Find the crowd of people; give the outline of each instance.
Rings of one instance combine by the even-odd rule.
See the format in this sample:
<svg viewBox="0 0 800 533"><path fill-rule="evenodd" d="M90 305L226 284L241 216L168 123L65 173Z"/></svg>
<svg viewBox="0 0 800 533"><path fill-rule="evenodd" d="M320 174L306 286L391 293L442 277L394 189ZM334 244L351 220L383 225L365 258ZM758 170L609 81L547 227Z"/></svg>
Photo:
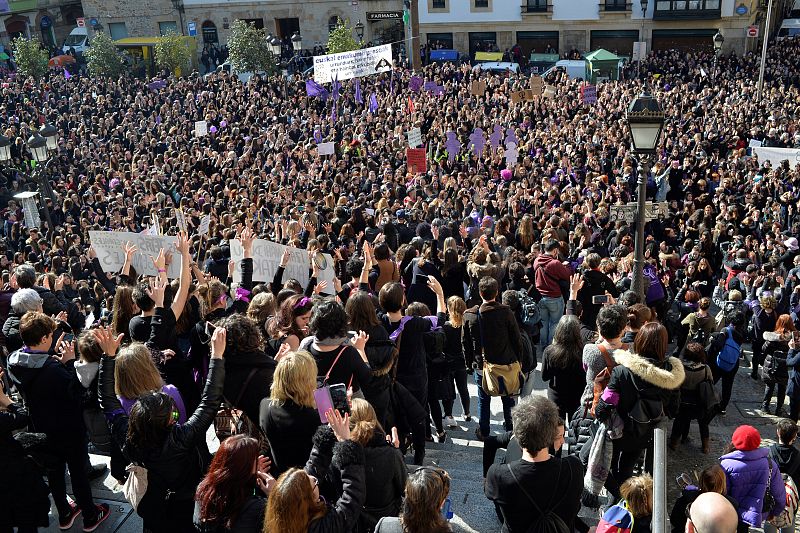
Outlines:
<svg viewBox="0 0 800 533"><path fill-rule="evenodd" d="M602 493L610 494L601 523L617 512L630 517L636 531L650 531L653 429L672 419L669 448L686 444L693 419L699 422L702 453L712 453L708 423L725 413L742 365L764 385L763 412L777 415L779 444L768 451L754 427L738 427L725 454L688 485L673 513L673 526L706 533L792 526L796 504L787 506L786 492L800 465L794 442L800 410L799 221L800 167L791 161L773 166L747 154L750 139L775 147L798 147L797 110L800 82L795 61L800 43L790 39L770 46L763 99L755 98L756 55L713 57L701 52L654 52L642 65L642 77L601 84L596 105L581 103L579 82L557 74L553 95L515 104L509 93L528 84L527 78L475 72L466 66L442 62L415 74L437 87L425 90L406 68L344 84L326 98L309 95L302 77L240 80L225 73L166 80L163 86L125 77L116 80L54 74L41 83L18 76L4 81L0 106L4 135L12 140L10 165L3 168L0 317L4 350L0 419L1 459L13 474L0 487L0 498L12 508L0 515L0 531L45 528L51 493L61 530L82 518L84 531L93 531L109 517L109 508L93 501L88 447L111 456L110 469L150 531L421 532L450 531L449 475L425 461L427 443L447 441L457 398L466 424L485 445L485 494L496 506L505 531L588 531L577 510L599 506ZM631 150L623 116L630 101L646 87L657 97L668 118L647 179L647 199L668 204L668 214L645 225L644 297L632 291L634 227L610 218L610 206L634 199L641 158ZM43 173L55 193L44 197L53 226L29 227L14 194L38 185L23 171L33 159L24 141L47 122L58 130L58 149ZM151 231L154 221L178 242L150 258L157 276L143 276L131 266L140 251L130 242L117 252L125 264L119 271L104 271L88 231ZM285 252L271 281L253 281L256 238L308 250L308 284L285 276L293 254ZM420 127L428 156L425 172L411 172L406 161L406 131ZM501 397L504 433L493 433L490 424L491 397ZM336 274L330 282L320 280L319 253L329 254ZM548 396L530 394L539 363ZM221 446L211 457L205 435L213 425ZM475 77L486 79L486 93L470 94ZM320 157L317 145L333 141L336 153ZM477 408L471 412L468 381L477 385ZM208 135L195 136L195 121L207 121ZM496 449L507 448L505 464L493 464ZM242 260L231 260L233 241L244 250ZM744 343L752 344L752 360L740 358ZM205 216L210 217L207 236L198 231ZM179 264L177 279L167 279L168 269ZM68 468L74 501L65 493Z"/></svg>

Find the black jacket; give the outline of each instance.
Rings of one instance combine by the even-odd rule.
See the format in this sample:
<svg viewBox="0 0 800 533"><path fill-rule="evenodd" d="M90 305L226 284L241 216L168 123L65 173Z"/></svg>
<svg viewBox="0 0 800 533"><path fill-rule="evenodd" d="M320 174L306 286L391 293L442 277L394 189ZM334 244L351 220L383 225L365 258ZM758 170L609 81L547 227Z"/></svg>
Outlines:
<svg viewBox="0 0 800 533"><path fill-rule="evenodd" d="M320 480L332 477L342 486L337 501L328 507L325 515L309 524L308 533L349 533L355 526L366 497L364 466L364 452L362 446L351 440L337 442L330 427L326 425L319 428L313 439L313 448L305 467L306 472Z"/></svg>
<svg viewBox="0 0 800 533"><path fill-rule="evenodd" d="M359 532L372 532L379 519L385 516L398 516L404 492L407 475L407 469L401 452L386 442L385 433L376 428L372 438L364 448L365 466L366 499L359 522Z"/></svg>
<svg viewBox="0 0 800 533"><path fill-rule="evenodd" d="M599 270L587 269L583 275L584 284L578 293L578 301L580 301L583 307L583 312L581 318L581 322L590 329L595 329L597 316L603 304L594 304L592 300L594 296L603 295L607 292L611 294L615 298L619 296L619 292L613 281L605 274Z"/></svg>
<svg viewBox="0 0 800 533"><path fill-rule="evenodd" d="M192 508L196 489L205 473L210 457L206 443L206 433L213 422L221 403L223 383L225 379L225 363L223 359L211 359L209 367L209 373L200 404L184 425L174 424L159 449L149 450L140 449L127 441L129 417L124 411L114 391L114 373L115 359L104 356L101 362L99 384L101 392L100 402L111 426L112 436L128 461L143 465L148 471L148 490L137 511L145 520L145 527L152 528L152 524L171 525L188 530L192 527ZM168 490L172 495L167 497ZM188 510L184 517L184 509Z"/></svg>
<svg viewBox="0 0 800 533"><path fill-rule="evenodd" d="M258 423L261 400L270 396L270 390L273 380L274 371L277 365L273 358L260 351L250 353L238 353L230 354L226 360L226 374L223 392L225 399L233 404L233 406L242 410L254 424Z"/></svg>
<svg viewBox="0 0 800 533"><path fill-rule="evenodd" d="M201 533L251 533L258 532L262 530L267 500L261 496L262 492L258 489L254 489L259 493L252 496L244 503L230 529L216 524L218 523L207 523L200 520L200 514L199 502L195 502L195 507L193 519L194 525L197 531Z"/></svg>
<svg viewBox="0 0 800 533"><path fill-rule="evenodd" d="M9 352L12 352L22 348L23 344L19 330L21 316L12 310L9 314L2 327L2 332L5 339L5 344Z"/></svg>
<svg viewBox="0 0 800 533"><path fill-rule="evenodd" d="M289 400L280 405L274 402L269 398L265 398L261 401L259 419L259 425L269 442L272 456L272 470L275 477L292 467L302 467L308 458L312 447L311 439L321 424L320 418L316 409L311 407L302 407Z"/></svg>
<svg viewBox="0 0 800 533"><path fill-rule="evenodd" d="M465 360L481 369L485 359L488 363L507 365L519 360L522 349L522 343L518 326L513 313L508 306L493 301L485 303L467 310L464 315L464 322L462 336L462 344Z"/></svg>

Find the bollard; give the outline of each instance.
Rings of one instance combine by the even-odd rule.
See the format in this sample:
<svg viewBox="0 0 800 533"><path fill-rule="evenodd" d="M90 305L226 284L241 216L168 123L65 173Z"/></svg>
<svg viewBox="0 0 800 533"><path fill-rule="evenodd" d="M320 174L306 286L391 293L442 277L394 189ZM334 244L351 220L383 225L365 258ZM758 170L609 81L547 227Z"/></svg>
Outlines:
<svg viewBox="0 0 800 533"><path fill-rule="evenodd" d="M665 428L657 427L654 431L654 459L653 463L654 489L652 533L667 533L667 479L666 434Z"/></svg>

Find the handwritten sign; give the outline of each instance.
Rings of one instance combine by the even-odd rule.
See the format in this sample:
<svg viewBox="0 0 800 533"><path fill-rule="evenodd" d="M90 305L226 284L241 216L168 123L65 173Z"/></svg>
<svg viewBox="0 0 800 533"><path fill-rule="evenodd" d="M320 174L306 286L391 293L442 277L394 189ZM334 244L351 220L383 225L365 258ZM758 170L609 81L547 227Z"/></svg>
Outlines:
<svg viewBox="0 0 800 533"><path fill-rule="evenodd" d="M97 257L104 272L111 273L119 272L123 267L125 260L124 246L127 241L138 247L138 251L132 258L132 265L138 275L155 276L159 274L150 259L157 256L162 248L167 252L172 252L173 261L167 266L167 276L172 279L180 277L181 265L181 256L174 250L177 237L173 236L146 235L141 233L97 231L89 231L90 242L97 254Z"/></svg>
<svg viewBox="0 0 800 533"><path fill-rule="evenodd" d="M285 249L289 249L291 253L289 262L284 273L283 279L297 279L304 288L309 281L309 261L308 252L302 249L284 246L273 242L261 239L255 239L253 246L253 282L271 282L280 263L281 257ZM328 281L327 293L334 294L333 281L335 274L332 258L327 254L319 253L316 262L320 270L318 281ZM243 258L244 251L239 240L230 240L231 258L238 264L233 277L235 282L241 282L241 275L238 265Z"/></svg>
<svg viewBox="0 0 800 533"><path fill-rule="evenodd" d="M196 137L202 137L208 135L208 130L207 121L204 120L200 121L195 121L195 133Z"/></svg>
<svg viewBox="0 0 800 533"><path fill-rule="evenodd" d="M597 103L597 91L596 86L592 85L585 85L581 87L581 95L582 103L588 105L592 105Z"/></svg>
<svg viewBox="0 0 800 533"><path fill-rule="evenodd" d="M320 156L325 155L334 155L335 149L334 142L325 142L317 144L318 153Z"/></svg>
<svg viewBox="0 0 800 533"><path fill-rule="evenodd" d="M406 151L408 169L415 173L423 173L427 171L426 153L424 148L408 148Z"/></svg>
<svg viewBox="0 0 800 533"><path fill-rule="evenodd" d="M422 136L420 128L412 128L407 132L409 147L412 148L416 148L422 145Z"/></svg>
<svg viewBox="0 0 800 533"><path fill-rule="evenodd" d="M174 210L176 221L179 231L183 232L187 232L187 226L184 214L182 209L176 209Z"/></svg>
<svg viewBox="0 0 800 533"><path fill-rule="evenodd" d="M198 229L198 235L204 235L208 234L210 226L210 222L211 220L210 215L205 215L201 220Z"/></svg>
<svg viewBox="0 0 800 533"><path fill-rule="evenodd" d="M470 89L470 94L476 96L484 96L486 89L486 80L477 80L476 81L472 81Z"/></svg>
<svg viewBox="0 0 800 533"><path fill-rule="evenodd" d="M536 75L531 78L529 86L533 92L535 96L539 96L543 94L544 88L544 79L540 76Z"/></svg>

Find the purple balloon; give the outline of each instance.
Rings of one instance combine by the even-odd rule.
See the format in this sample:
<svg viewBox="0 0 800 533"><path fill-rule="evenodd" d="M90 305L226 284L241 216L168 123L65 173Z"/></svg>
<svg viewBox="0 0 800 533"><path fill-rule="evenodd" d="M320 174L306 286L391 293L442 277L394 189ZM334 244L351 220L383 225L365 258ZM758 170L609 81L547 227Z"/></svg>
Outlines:
<svg viewBox="0 0 800 533"><path fill-rule="evenodd" d="M210 132L212 133L216 133L217 131L217 130L216 126L211 126L209 129Z"/></svg>
<svg viewBox="0 0 800 533"><path fill-rule="evenodd" d="M220 123L220 128L225 128L227 126L227 122L224 120L223 119Z"/></svg>

